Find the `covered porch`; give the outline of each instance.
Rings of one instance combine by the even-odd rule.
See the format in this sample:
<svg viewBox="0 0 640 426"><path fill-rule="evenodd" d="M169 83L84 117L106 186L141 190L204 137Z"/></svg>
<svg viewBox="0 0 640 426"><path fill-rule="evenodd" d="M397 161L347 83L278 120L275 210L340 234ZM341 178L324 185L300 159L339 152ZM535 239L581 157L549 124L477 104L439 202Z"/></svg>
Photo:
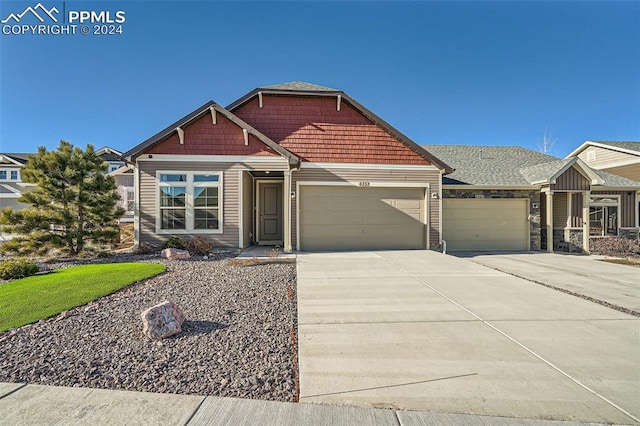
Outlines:
<svg viewBox="0 0 640 426"><path fill-rule="evenodd" d="M271 246L287 253L292 252L291 237L291 170L244 170L240 172L239 187L239 198L241 206L240 211L239 248L246 248L252 246Z"/></svg>

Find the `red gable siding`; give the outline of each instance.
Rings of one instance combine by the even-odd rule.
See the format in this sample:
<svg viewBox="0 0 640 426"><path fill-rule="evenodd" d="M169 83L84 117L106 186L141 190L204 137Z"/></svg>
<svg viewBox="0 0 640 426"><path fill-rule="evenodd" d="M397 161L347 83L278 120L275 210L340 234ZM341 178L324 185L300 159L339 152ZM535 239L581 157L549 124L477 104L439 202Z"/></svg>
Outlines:
<svg viewBox="0 0 640 426"><path fill-rule="evenodd" d="M270 148L253 136L249 134L249 144L245 145L242 129L221 114L216 114L217 124L213 125L211 115L207 113L202 117L188 125L183 127L184 135L184 144L180 145L177 133L172 134L169 138L149 148L145 152L151 154L209 155L279 155Z"/></svg>
<svg viewBox="0 0 640 426"><path fill-rule="evenodd" d="M270 138L306 161L317 162L402 164L416 164L425 165L430 163L411 149L365 117L344 101L341 105L341 110L337 111L336 98L286 97L264 95L263 100L263 108L259 108L258 99L254 99L237 109L234 113Z"/></svg>

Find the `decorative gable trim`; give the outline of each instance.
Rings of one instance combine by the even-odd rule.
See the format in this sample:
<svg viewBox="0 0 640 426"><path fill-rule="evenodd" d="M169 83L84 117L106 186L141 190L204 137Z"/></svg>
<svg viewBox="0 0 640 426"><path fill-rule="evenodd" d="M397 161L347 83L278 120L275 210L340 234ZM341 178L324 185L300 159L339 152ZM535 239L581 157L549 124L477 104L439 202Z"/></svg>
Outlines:
<svg viewBox="0 0 640 426"><path fill-rule="evenodd" d="M183 118L172 124L150 138L123 154L122 157L129 162L134 162L137 157L156 144L165 140L177 132L180 133L177 129L182 129L210 112L214 125L217 121L217 113L222 115L241 129L245 135L245 141L248 141L248 136L252 135L281 156L287 158L289 163L294 166L298 165L300 161L299 157L282 147L238 117L213 101L209 101Z"/></svg>

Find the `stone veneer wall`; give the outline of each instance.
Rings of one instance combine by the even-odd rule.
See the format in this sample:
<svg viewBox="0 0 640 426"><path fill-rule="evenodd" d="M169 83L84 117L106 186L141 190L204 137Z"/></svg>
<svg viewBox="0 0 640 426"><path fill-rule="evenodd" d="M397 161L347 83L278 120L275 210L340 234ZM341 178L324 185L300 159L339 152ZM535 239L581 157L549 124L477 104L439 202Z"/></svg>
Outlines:
<svg viewBox="0 0 640 426"><path fill-rule="evenodd" d="M540 198L540 192L536 191L518 190L476 190L454 189L442 189L442 198L483 198L487 199L496 198L525 198L529 199L530 249L535 252L541 250L541 221Z"/></svg>

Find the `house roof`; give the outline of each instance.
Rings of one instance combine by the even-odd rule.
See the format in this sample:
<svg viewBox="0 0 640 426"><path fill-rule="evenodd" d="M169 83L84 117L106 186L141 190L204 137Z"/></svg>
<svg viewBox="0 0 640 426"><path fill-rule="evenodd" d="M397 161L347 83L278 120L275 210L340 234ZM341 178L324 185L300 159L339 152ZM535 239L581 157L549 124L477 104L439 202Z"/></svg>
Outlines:
<svg viewBox="0 0 640 426"><path fill-rule="evenodd" d="M348 103L357 111L369 120L383 129L399 141L443 171L444 175L454 170L445 162L432 153L429 152L387 122L342 91L335 89L299 81L291 82L262 87L258 87L227 106L228 111L234 111L252 99L260 94L265 94L291 96L340 96L343 101Z"/></svg>
<svg viewBox="0 0 640 426"><path fill-rule="evenodd" d="M184 126L198 119L204 115L210 113L211 108L224 116L239 127L247 130L248 134L252 135L279 154L288 159L290 163L298 164L300 160L296 155L285 149L231 112L217 104L213 101L209 101L184 117L159 132L155 135L144 141L122 155L125 160L130 161L135 157L151 146L164 140L176 132L176 128Z"/></svg>
<svg viewBox="0 0 640 426"><path fill-rule="evenodd" d="M26 153L0 153L0 161L3 161L1 157L6 157L6 160L17 165L22 165L26 164L29 155L33 155L32 154Z"/></svg>
<svg viewBox="0 0 640 426"><path fill-rule="evenodd" d="M640 142L632 141L585 141L585 142L569 154L566 158L578 155L582 151L589 146L593 146L598 147L609 149L634 155L640 155Z"/></svg>
<svg viewBox="0 0 640 426"><path fill-rule="evenodd" d="M640 188L640 182L635 181L618 175L606 172L601 170L597 170L593 169L594 172L600 176L603 181L603 186L610 187L616 187L623 188L636 189Z"/></svg>
<svg viewBox="0 0 640 426"><path fill-rule="evenodd" d="M122 152L108 146L105 146L95 151L97 155L102 157L106 161L122 161Z"/></svg>
<svg viewBox="0 0 640 426"><path fill-rule="evenodd" d="M513 146L479 146L457 145L425 145L426 150L434 153L455 168L454 172L443 178L443 185L467 185L510 188L535 186L554 183L556 179L570 167L575 166L596 185L601 185L609 187L640 187L640 183L628 179L590 168L577 157L562 159L521 147Z"/></svg>
<svg viewBox="0 0 640 426"><path fill-rule="evenodd" d="M443 184L462 184L484 186L510 187L531 186L531 182L521 173L520 169L524 168L557 161L557 158L520 147L514 146L480 146L458 145L423 145L428 151L433 153L455 169L455 171L443 178ZM539 171L531 171L532 177L538 179Z"/></svg>
<svg viewBox="0 0 640 426"><path fill-rule="evenodd" d="M303 91L328 92L339 92L339 90L332 88L327 87L300 81L293 81L295 82L284 83L267 86L260 88L266 90L280 90Z"/></svg>

